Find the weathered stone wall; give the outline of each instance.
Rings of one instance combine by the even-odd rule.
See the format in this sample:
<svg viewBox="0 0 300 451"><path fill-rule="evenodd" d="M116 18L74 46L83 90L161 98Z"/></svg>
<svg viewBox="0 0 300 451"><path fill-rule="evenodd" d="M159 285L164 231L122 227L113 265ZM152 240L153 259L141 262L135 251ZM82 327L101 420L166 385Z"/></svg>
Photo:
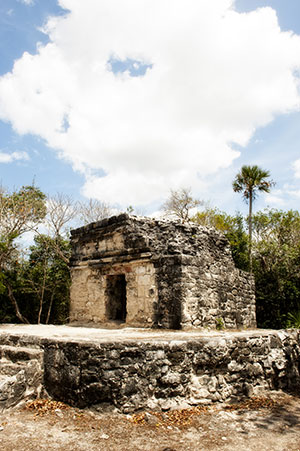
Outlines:
<svg viewBox="0 0 300 451"><path fill-rule="evenodd" d="M155 269L153 264L146 260L136 260L128 264L107 264L101 267L90 266L86 264L72 269L71 304L70 313L71 321L86 322L91 321L95 323L105 323L109 321L109 316L108 314L110 299L108 295L108 277L124 274L126 282L126 298L127 310L126 323L132 326L151 326L152 322L154 305L157 300L157 289L155 277Z"/></svg>
<svg viewBox="0 0 300 451"><path fill-rule="evenodd" d="M288 389L299 383L299 340L291 334L275 333L266 336L238 337L207 339L186 342L134 343L118 344L114 343L98 346L83 346L72 343L46 344L45 384L49 393L57 398L81 407L104 403L111 403L123 411L132 411L144 408L169 408L184 404L188 406L215 401L228 401L234 398L239 399L243 396L250 396L269 389Z"/></svg>
<svg viewBox="0 0 300 451"><path fill-rule="evenodd" d="M28 347L18 347L7 345L0 345L0 410L14 406L24 399L38 396L41 392L44 375L44 366L43 351L40 349L32 349Z"/></svg>
<svg viewBox="0 0 300 451"><path fill-rule="evenodd" d="M0 334L0 345L19 346L36 346L44 350L44 386L49 394L56 399L81 407L100 405L107 403L125 412L148 408L165 409L178 406L190 406L217 401L237 400L244 396L251 396L271 389L291 389L299 386L300 356L299 331L260 331L215 333L211 335L165 333L155 337L146 331L135 340L114 332L116 340L104 340L105 334L104 330L101 339L87 342L86 338L80 339L73 334L71 338L59 338L59 328L56 337Z"/></svg>
<svg viewBox="0 0 300 451"><path fill-rule="evenodd" d="M254 285L252 276L236 269L233 262L229 245L223 235L214 229L209 229L191 224L134 217L124 214L72 231L72 243L73 253L71 261L72 284L70 321L103 323L109 320L109 312L110 292L107 277L124 275L126 287L126 324L133 325L159 327L175 329L196 327L215 327L217 319L221 318L226 328L256 327Z"/></svg>
<svg viewBox="0 0 300 451"><path fill-rule="evenodd" d="M191 325L198 327L204 325L213 328L216 324L217 319L221 319L225 328L250 328L256 325L256 321L254 293L254 282L247 273L241 271L235 268L231 260L225 269L223 261L214 261L210 264L206 264L206 268L199 265L199 259L196 257L185 259L183 269L184 274L183 281L183 308L182 323L183 327Z"/></svg>

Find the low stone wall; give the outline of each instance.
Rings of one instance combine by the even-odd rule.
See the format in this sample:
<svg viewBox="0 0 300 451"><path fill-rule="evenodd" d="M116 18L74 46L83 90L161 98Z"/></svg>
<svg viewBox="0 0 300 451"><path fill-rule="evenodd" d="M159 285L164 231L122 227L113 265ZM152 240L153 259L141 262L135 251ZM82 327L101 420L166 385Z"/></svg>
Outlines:
<svg viewBox="0 0 300 451"><path fill-rule="evenodd" d="M75 406L83 407L108 403L125 412L131 412L139 409L150 408L166 409L178 406L189 406L216 401L226 401L256 394L271 389L290 389L299 386L300 356L299 331L256 331L228 332L209 334L178 333L174 332L149 336L145 331L135 339L123 335L123 339L116 333L116 339L106 338L103 330L103 335L101 339L90 340L78 338L73 334L71 338L67 338L11 334L0 334L0 345L33 346L42 348L44 352L44 386L50 396Z"/></svg>
<svg viewBox="0 0 300 451"><path fill-rule="evenodd" d="M22 400L36 397L41 393L44 376L44 371L43 364L44 362L42 349L34 349L27 347L0 345L0 411L7 408L15 406Z"/></svg>

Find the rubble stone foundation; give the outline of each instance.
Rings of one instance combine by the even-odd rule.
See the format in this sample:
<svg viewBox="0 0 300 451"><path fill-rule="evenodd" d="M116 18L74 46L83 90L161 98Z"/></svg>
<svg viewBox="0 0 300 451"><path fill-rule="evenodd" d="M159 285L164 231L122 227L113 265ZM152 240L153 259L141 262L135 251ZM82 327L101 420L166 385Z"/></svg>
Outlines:
<svg viewBox="0 0 300 451"><path fill-rule="evenodd" d="M206 334L182 332L163 332L155 334L150 331L138 331L97 330L80 328L47 327L41 332L24 333L24 326L18 330L0 329L0 348L15 347L16 350L28 347L43 350L43 385L49 395L58 400L80 407L109 405L123 412L131 412L141 409L165 409L190 406L217 401L238 400L245 396L257 395L270 390L299 388L300 354L299 331L269 331L263 330Z"/></svg>

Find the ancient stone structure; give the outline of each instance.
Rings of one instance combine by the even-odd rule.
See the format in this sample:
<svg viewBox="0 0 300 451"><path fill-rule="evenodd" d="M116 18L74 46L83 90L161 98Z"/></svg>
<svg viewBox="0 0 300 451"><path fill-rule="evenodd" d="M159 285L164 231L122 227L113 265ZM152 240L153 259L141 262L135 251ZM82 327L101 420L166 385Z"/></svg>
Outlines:
<svg viewBox="0 0 300 451"><path fill-rule="evenodd" d="M71 260L72 281L70 318L72 322L101 324L115 321L138 327L157 327L174 329L208 327L214 328L218 322L227 328L256 327L254 285L252 276L235 268L228 243L222 234L217 231L192 224L143 218L122 214L72 231L71 238L73 252Z"/></svg>
<svg viewBox="0 0 300 451"><path fill-rule="evenodd" d="M175 329L199 327L215 327L218 321L222 322L226 328L255 327L255 303L253 278L249 275L235 268L228 243L222 234L215 230L178 222L139 218L123 214L71 231L72 250L71 269L72 278L70 319L82 323L91 322L101 324L113 321L123 322L127 325L142 327L158 327Z"/></svg>
<svg viewBox="0 0 300 451"><path fill-rule="evenodd" d="M7 356L15 354L13 359L19 361L24 353L24 349L31 349L32 360L42 355L42 362L36 367L41 369L42 379L36 371L28 373L27 384L34 385L33 379L42 380L43 387L51 397L75 406L82 407L93 406L99 408L110 407L117 408L123 412L131 412L141 409L164 409L193 406L218 401L236 401L245 396L260 395L274 389L289 390L299 388L300 354L299 331L288 331L256 330L216 332L182 331L164 331L121 329L110 330L61 326L8 326L0 326L0 351ZM8 402L19 400L26 387L25 380L22 387L19 382L22 378L20 374L13 387L11 378L7 377L7 383L0 385L1 408L14 392L18 394ZM38 375L30 379L29 374Z"/></svg>
<svg viewBox="0 0 300 451"><path fill-rule="evenodd" d="M29 347L14 346L14 342L9 345L0 345L0 410L11 407L17 404L22 400L38 396L41 393L44 373L44 354L42 350Z"/></svg>

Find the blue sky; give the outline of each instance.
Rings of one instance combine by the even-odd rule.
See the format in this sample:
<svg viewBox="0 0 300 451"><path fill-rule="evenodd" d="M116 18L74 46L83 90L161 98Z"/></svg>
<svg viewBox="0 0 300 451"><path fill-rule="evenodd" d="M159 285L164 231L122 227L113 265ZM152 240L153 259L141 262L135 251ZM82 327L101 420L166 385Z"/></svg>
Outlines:
<svg viewBox="0 0 300 451"><path fill-rule="evenodd" d="M35 182L43 191L52 195L58 192L63 192L76 198L79 194L80 185L83 181L81 176L72 170L71 166L59 159L40 137L29 134L21 135L15 132L10 123L0 121L0 148L3 153L25 152L29 155L29 160L18 160L11 163L0 163L0 178L4 186L10 189ZM15 0L1 0L0 7L0 75L5 74L13 69L14 61L22 57L23 52L36 53L38 43L46 44L49 40L48 36L39 30L50 15L63 15L66 11L59 7L56 0L36 1L31 5Z"/></svg>
<svg viewBox="0 0 300 451"><path fill-rule="evenodd" d="M135 205L149 215L157 210L172 187L191 186L194 195L227 212L247 211L239 195L232 193L231 183L242 164L256 164L270 171L277 184L271 195L258 199L256 208L272 207L298 209L300 198L300 107L299 82L300 60L300 8L300 0L237 0L230 9L228 0L220 1L220 10L207 0L175 0L172 12L165 0L119 2L115 10L108 1L89 0L85 8L80 0L12 0L0 0L0 168L1 183L9 189L34 182L46 193L64 192L78 199L93 197L124 207ZM267 6L274 10L257 10ZM275 10L280 30L276 24Z"/></svg>

